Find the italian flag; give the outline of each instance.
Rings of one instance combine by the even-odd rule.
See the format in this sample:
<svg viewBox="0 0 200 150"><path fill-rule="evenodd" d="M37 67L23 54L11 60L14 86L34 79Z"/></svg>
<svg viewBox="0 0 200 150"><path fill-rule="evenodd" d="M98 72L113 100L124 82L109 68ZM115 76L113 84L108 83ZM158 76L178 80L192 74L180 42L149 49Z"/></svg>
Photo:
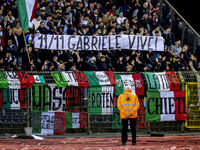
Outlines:
<svg viewBox="0 0 200 150"><path fill-rule="evenodd" d="M14 89L31 88L32 86L32 84L31 83L28 75L27 72L23 71L19 72L11 71L7 71L3 72L0 72L0 77L1 75L0 82L0 89Z"/></svg>
<svg viewBox="0 0 200 150"><path fill-rule="evenodd" d="M17 0L17 6L19 15L22 28L23 31L28 29L32 27L33 25L32 20L34 19L37 7L38 0Z"/></svg>
<svg viewBox="0 0 200 150"><path fill-rule="evenodd" d="M146 112L146 121L172 121L183 120L187 120L187 115L185 93L185 91L177 91L159 92L155 92L147 91L146 106L147 107Z"/></svg>
<svg viewBox="0 0 200 150"><path fill-rule="evenodd" d="M56 83L58 88L62 87L71 86L71 85L74 86L84 87L88 87L89 85L88 81L84 73L80 71L67 71L69 72L64 71L62 72L51 72L51 74L53 77Z"/></svg>
<svg viewBox="0 0 200 150"><path fill-rule="evenodd" d="M65 127L68 128L83 128L87 127L87 118L86 113L65 113Z"/></svg>
<svg viewBox="0 0 200 150"><path fill-rule="evenodd" d="M32 120L31 125L33 128L33 133L36 133L44 135L64 135L65 133L65 113L63 112L33 112L31 115L33 122Z"/></svg>
<svg viewBox="0 0 200 150"><path fill-rule="evenodd" d="M175 91L180 90L180 83L177 76L175 72L163 72L165 73L161 72L163 73L144 73L144 74L146 78L148 87L148 91Z"/></svg>
<svg viewBox="0 0 200 150"><path fill-rule="evenodd" d="M140 73L136 73L138 74L126 75L121 75L115 74L115 79L116 83L115 88L115 95L118 95L123 94L123 93L125 86L130 86L131 88L132 93L136 94L137 95L144 95L144 84L142 79Z"/></svg>
<svg viewBox="0 0 200 150"><path fill-rule="evenodd" d="M85 74L87 79L89 83L90 88L91 87L98 86L110 85L114 85L116 84L115 79L115 77L114 72L110 71L93 71L95 72L91 71L84 71L84 75Z"/></svg>
<svg viewBox="0 0 200 150"><path fill-rule="evenodd" d="M31 75L29 76L31 83L46 83L44 77L40 75Z"/></svg>

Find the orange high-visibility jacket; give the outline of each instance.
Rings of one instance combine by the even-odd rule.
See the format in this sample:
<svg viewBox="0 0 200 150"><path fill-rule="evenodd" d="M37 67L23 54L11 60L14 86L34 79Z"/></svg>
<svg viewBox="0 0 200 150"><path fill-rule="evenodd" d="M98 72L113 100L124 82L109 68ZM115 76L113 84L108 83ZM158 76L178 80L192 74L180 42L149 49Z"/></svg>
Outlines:
<svg viewBox="0 0 200 150"><path fill-rule="evenodd" d="M118 98L117 102L117 106L120 112L120 115L121 119L129 119L125 116L130 113L133 114L128 118L136 118L137 116L137 111L139 108L139 101L137 95L133 94L131 90L127 89L129 90L125 90Z"/></svg>

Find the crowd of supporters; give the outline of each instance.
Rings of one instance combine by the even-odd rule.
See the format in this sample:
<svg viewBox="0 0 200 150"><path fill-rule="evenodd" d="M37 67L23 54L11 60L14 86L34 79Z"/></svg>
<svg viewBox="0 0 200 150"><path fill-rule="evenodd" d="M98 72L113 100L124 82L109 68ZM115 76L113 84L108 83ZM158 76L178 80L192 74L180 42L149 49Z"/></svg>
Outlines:
<svg viewBox="0 0 200 150"><path fill-rule="evenodd" d="M129 72L144 71L169 71L192 70L190 69L200 70L200 65L198 55L192 55L186 44L181 47L180 35L174 34L171 32L170 23L170 11L166 11L165 29L162 33L159 26L160 6L159 0L39 0L37 6L35 17L33 21L34 26L27 30L25 30L23 34L20 24L20 19L18 13L16 0L1 0L0 3L0 57L0 70L23 70L54 71L52 70L61 71L65 70L68 71L78 70L83 71L125 71ZM163 52L153 51L127 50L120 49L116 50L109 50L101 52L91 51L87 51L51 50L46 50L34 48L34 38L36 33L55 35L85 35L96 36L101 35L108 36L120 34L132 35L155 36L162 36L164 42L165 48Z"/></svg>

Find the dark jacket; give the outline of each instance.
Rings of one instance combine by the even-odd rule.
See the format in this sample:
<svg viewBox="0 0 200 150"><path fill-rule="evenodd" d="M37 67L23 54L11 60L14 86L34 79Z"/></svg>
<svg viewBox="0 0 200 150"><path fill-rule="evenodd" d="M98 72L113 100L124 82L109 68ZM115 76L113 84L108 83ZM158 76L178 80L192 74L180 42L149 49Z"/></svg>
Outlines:
<svg viewBox="0 0 200 150"><path fill-rule="evenodd" d="M171 46L173 44L174 46L175 42L175 37L173 33L172 32L166 33L166 31L164 31L163 36L163 37L165 40L165 42L167 46Z"/></svg>
<svg viewBox="0 0 200 150"><path fill-rule="evenodd" d="M97 71L97 66L94 64L84 61L82 62L81 63L81 67L82 71Z"/></svg>
<svg viewBox="0 0 200 150"><path fill-rule="evenodd" d="M94 14L95 13L91 14L90 18L93 22L95 27L96 23L97 25L98 19L101 17L99 15L95 16Z"/></svg>

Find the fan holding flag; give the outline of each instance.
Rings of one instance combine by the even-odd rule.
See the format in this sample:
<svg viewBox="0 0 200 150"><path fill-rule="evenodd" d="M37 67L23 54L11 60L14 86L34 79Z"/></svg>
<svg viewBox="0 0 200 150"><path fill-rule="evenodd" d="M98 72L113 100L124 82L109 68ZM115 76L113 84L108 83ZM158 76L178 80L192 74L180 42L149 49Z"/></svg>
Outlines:
<svg viewBox="0 0 200 150"><path fill-rule="evenodd" d="M27 30L33 26L33 22L32 22L35 16L37 7L38 0L17 0L18 14L19 12L20 22L22 27L22 31L23 31ZM27 46L24 31L23 33L24 39L26 47L27 49ZM28 61L29 59L29 64L31 64L30 58L28 53L27 51ZM31 69L32 71L32 67L30 67Z"/></svg>

